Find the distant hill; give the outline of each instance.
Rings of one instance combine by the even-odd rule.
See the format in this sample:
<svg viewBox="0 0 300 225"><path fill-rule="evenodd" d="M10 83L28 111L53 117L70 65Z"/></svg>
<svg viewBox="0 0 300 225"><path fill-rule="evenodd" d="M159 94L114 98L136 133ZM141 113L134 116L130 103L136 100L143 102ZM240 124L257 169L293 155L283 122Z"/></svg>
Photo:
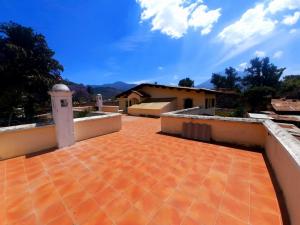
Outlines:
<svg viewBox="0 0 300 225"><path fill-rule="evenodd" d="M94 88L95 86L95 88L100 87L107 87L114 88L120 90L125 91L136 86L135 84L131 84L120 81L116 81L118 82L111 83L100 85L90 85Z"/></svg>
<svg viewBox="0 0 300 225"><path fill-rule="evenodd" d="M130 84L123 82L119 81L114 83L99 85L90 85L92 88L94 94L98 94L100 93L103 97L103 99L111 99L115 97L118 94L122 92L132 88L136 86L135 84Z"/></svg>
<svg viewBox="0 0 300 225"><path fill-rule="evenodd" d="M214 86L210 81L212 80L210 79L196 86L198 88L202 88L213 89L214 87Z"/></svg>
<svg viewBox="0 0 300 225"><path fill-rule="evenodd" d="M102 87L98 86L96 87L92 87L93 94L101 94L104 100L112 99L118 94L124 91L122 91L122 90L110 87Z"/></svg>
<svg viewBox="0 0 300 225"><path fill-rule="evenodd" d="M211 83L211 79L210 79L206 81L205 81L202 83L196 86L198 88L204 88L213 89L214 87L215 86ZM238 72L238 77L239 75L242 79L245 75L246 76L245 72L239 71ZM224 73L219 73L222 75L224 75Z"/></svg>

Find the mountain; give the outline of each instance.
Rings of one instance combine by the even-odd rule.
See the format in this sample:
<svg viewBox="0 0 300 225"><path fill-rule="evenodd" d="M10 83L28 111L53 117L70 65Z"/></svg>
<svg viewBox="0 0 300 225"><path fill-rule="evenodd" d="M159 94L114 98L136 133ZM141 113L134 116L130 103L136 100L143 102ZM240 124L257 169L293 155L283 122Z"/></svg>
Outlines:
<svg viewBox="0 0 300 225"><path fill-rule="evenodd" d="M130 84L123 82L120 81L116 82L107 84L99 85L90 85L92 88L94 94L101 94L103 98L103 99L107 100L108 99L112 99L118 94L132 88L136 86L135 84Z"/></svg>
<svg viewBox="0 0 300 225"><path fill-rule="evenodd" d="M210 81L212 80L210 79L196 86L198 88L204 88L213 89L214 87L214 86ZM246 73L242 71L238 71L238 76L242 78L244 78L246 75ZM223 73L219 73L224 76L226 75Z"/></svg>
<svg viewBox="0 0 300 225"><path fill-rule="evenodd" d="M125 91L132 88L136 86L135 84L131 84L120 81L116 81L118 82L111 83L100 85L91 85L93 88L98 87L107 87L114 88L120 90Z"/></svg>
<svg viewBox="0 0 300 225"><path fill-rule="evenodd" d="M122 92L124 91L122 90L111 87L104 87L98 86L96 87L92 87L92 92L95 94L101 94L104 100L113 99L116 95L121 93Z"/></svg>
<svg viewBox="0 0 300 225"><path fill-rule="evenodd" d="M210 79L196 86L198 88L202 88L213 89L214 87L214 86L210 81L212 80Z"/></svg>

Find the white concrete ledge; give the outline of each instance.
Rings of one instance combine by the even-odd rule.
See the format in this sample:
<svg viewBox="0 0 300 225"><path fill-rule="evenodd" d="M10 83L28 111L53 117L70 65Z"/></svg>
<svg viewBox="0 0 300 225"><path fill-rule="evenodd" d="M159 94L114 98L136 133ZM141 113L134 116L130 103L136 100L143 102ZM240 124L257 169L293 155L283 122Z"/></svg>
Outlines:
<svg viewBox="0 0 300 225"><path fill-rule="evenodd" d="M266 128L267 128L268 132L272 134L275 139L280 143L291 156L295 161L299 167L300 169L300 143L294 136L289 133L284 129L272 121L270 120L265 120L263 123Z"/></svg>
<svg viewBox="0 0 300 225"><path fill-rule="evenodd" d="M49 126L53 126L53 123L43 124L38 124L35 123L31 124L19 125L15 126L3 127L0 128L0 135L1 133L10 132L14 132L18 131L31 129L35 128L39 129L37 128L43 128Z"/></svg>

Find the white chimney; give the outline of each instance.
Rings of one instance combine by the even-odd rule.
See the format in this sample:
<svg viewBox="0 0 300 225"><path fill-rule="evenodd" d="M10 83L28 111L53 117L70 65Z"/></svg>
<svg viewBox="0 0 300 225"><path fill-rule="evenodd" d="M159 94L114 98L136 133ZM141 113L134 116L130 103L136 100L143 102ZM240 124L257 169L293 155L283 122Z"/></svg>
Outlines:
<svg viewBox="0 0 300 225"><path fill-rule="evenodd" d="M55 84L49 94L51 95L52 111L53 117L55 124L58 147L61 148L71 145L75 143L74 130L73 111L72 104L72 93L66 85L62 84Z"/></svg>
<svg viewBox="0 0 300 225"><path fill-rule="evenodd" d="M98 107L98 111L102 111L103 102L102 97L102 95L101 94L97 94L96 97L96 106Z"/></svg>

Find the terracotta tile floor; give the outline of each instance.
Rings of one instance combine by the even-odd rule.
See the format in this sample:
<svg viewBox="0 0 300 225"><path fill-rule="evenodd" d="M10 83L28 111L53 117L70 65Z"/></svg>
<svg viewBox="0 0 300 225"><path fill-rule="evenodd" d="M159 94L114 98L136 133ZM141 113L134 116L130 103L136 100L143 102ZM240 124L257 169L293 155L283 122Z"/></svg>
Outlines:
<svg viewBox="0 0 300 225"><path fill-rule="evenodd" d="M123 131L79 142L71 147L29 158L20 157L0 162L0 224L42 224L65 225L69 224L128 225L222 225L231 224L276 225L282 223L281 216L274 189L265 164L262 154L243 150L204 143L163 135L157 133L160 129L160 119L127 117L123 116Z"/></svg>

